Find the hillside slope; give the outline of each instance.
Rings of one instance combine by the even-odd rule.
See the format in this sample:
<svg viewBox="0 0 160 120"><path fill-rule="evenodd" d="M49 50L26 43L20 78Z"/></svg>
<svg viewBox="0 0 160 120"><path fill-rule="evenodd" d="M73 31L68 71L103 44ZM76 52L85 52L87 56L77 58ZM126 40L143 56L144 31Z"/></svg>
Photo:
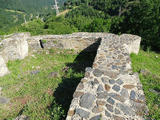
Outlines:
<svg viewBox="0 0 160 120"><path fill-rule="evenodd" d="M55 14L55 10L53 9L54 1L55 0L0 0L0 33L3 34L4 34L10 30L10 28L11 28L24 22L27 21L31 20L38 17L42 18L50 14ZM61 7L65 0L59 0L59 7L60 5Z"/></svg>

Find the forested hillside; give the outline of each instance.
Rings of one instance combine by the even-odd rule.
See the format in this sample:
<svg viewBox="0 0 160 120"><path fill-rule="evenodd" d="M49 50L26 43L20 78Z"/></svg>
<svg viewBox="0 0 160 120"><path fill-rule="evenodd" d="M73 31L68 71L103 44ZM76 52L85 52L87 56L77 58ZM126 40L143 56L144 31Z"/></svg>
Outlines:
<svg viewBox="0 0 160 120"><path fill-rule="evenodd" d="M9 31L13 31L13 29L10 29L13 27L20 24L33 19L38 18L44 19L47 15L55 14L55 10L53 9L54 1L55 0L0 0L0 30L1 34L4 34ZM59 0L59 6L62 6L65 0Z"/></svg>
<svg viewBox="0 0 160 120"><path fill-rule="evenodd" d="M19 12L11 11L3 9L0 8L0 34L5 34L5 32L9 32L7 31L11 30L11 28L17 25L19 25L19 24L24 22L24 15L26 14Z"/></svg>

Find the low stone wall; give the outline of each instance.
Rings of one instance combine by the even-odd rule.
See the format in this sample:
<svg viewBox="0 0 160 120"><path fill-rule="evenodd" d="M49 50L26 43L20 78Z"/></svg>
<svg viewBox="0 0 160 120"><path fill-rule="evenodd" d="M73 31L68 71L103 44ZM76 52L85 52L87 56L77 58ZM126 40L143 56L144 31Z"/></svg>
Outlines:
<svg viewBox="0 0 160 120"><path fill-rule="evenodd" d="M7 66L6 68L6 64L9 60L24 59L28 54L29 50L35 52L40 49L44 48L45 49L57 48L64 49L73 49L77 51L81 51L96 42L100 37L105 36L108 34L106 33L76 33L64 35L45 35L35 36L31 36L30 33L16 33L18 34L13 34L1 37L0 40L0 76L3 76L9 73ZM89 48L88 51L95 51L96 46L93 46Z"/></svg>
<svg viewBox="0 0 160 120"><path fill-rule="evenodd" d="M30 50L35 51L38 49L40 49L42 47L40 41L41 40L43 47L47 49L54 48L69 49L73 49L77 51L81 51L85 49L89 46L96 42L98 39L99 38L100 38L107 35L109 33L72 33L74 34L60 35L47 35L33 36L28 39L29 47L30 45ZM90 49L91 51L94 49Z"/></svg>
<svg viewBox="0 0 160 120"><path fill-rule="evenodd" d="M131 68L130 53L138 53L141 38L137 36L129 35L123 35L119 36L111 34L106 34L108 35L102 38L101 43L97 51L97 54L92 68L86 68L85 77L81 81L78 86L73 96L73 99L70 106L66 120L124 120L144 120L144 116L147 112L147 108L145 104L145 97L142 88L142 86L139 80L138 74L133 74Z"/></svg>
<svg viewBox="0 0 160 120"><path fill-rule="evenodd" d="M99 33L92 34L88 33L77 33L65 35L46 35L34 36L30 36L30 33L16 33L18 34L14 34L1 37L0 42L0 76L3 76L9 73L7 66L6 68L6 64L9 60L24 59L28 54L29 50L32 51L36 51L43 48L46 49L54 48L67 49L73 49L79 51L80 51L87 48L89 46L97 41L99 37L107 34ZM95 49L94 45L93 47L88 50L93 50Z"/></svg>

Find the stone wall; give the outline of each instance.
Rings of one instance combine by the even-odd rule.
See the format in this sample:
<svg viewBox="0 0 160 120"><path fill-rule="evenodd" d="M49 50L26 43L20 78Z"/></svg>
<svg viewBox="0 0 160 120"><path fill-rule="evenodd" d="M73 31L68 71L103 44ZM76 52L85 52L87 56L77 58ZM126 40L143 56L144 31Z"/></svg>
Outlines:
<svg viewBox="0 0 160 120"><path fill-rule="evenodd" d="M73 49L77 51L81 51L94 43L101 37L107 35L107 33L77 33L65 35L45 35L35 36L31 36L30 33L16 33L18 34L14 34L1 37L0 42L0 65L1 63L0 72L0 76L6 75L9 72L6 66L6 63L10 60L23 59L27 56L29 51L35 51L35 52L43 47L45 49L57 48L64 49ZM93 46L89 49L88 50L90 51L95 50L96 46ZM3 68L2 66L3 64Z"/></svg>
<svg viewBox="0 0 160 120"><path fill-rule="evenodd" d="M46 49L56 48L65 49L73 49L77 51L80 51L87 48L89 46L96 42L100 37L107 35L107 33L76 33L65 35L45 35L35 36L31 36L30 33L16 33L18 34L13 34L4 36L0 36L0 76L3 76L9 73L7 66L6 68L6 63L10 60L23 59L27 56L29 51L33 51L33 52L43 48ZM90 51L95 50L96 46L92 46L92 48L88 49Z"/></svg>
<svg viewBox="0 0 160 120"><path fill-rule="evenodd" d="M32 36L28 33L20 33L3 37L3 41L1 38L0 47L0 77L10 72L8 71L6 66L7 60L24 59L28 55L28 51L36 51L43 48L44 49L56 48L67 49L73 49L77 51L83 50L89 47L88 51L98 51L94 61L92 68L86 68L85 76L78 85L73 97L68 114L66 120L100 120L98 119L107 120L143 120L144 116L147 112L147 108L145 104L145 99L141 84L139 80L138 74L132 72L130 56L130 53L138 54L140 45L141 38L134 35L124 34L120 36L112 34L106 33L77 33L66 35L48 35ZM101 40L98 50L93 45L97 40Z"/></svg>
<svg viewBox="0 0 160 120"><path fill-rule="evenodd" d="M138 53L141 38L137 36L129 35L123 35L119 36L111 34L107 34L106 36L102 38L101 43L97 51L97 54L92 68L86 68L85 76L78 85L76 90L73 96L73 99L70 106L66 120L124 120L144 120L144 117L147 112L147 108L145 102L145 98L141 84L137 73L132 73L130 57L130 53Z"/></svg>
<svg viewBox="0 0 160 120"><path fill-rule="evenodd" d="M48 49L53 48L69 49L73 49L77 51L81 51L83 50L94 43L99 39L97 38L100 38L107 35L109 33L72 33L74 34L60 35L47 35L33 36L28 39L29 47L30 45L30 50L35 51L36 51L36 50L41 48L40 41L41 39L44 48Z"/></svg>

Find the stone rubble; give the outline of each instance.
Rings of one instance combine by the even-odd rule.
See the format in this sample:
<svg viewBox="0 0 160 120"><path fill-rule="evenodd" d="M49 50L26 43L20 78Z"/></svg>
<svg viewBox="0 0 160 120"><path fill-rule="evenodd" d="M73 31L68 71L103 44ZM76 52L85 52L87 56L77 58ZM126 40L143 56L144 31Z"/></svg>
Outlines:
<svg viewBox="0 0 160 120"><path fill-rule="evenodd" d="M30 120L29 117L28 117L24 115L21 115L17 117L13 120Z"/></svg>
<svg viewBox="0 0 160 120"><path fill-rule="evenodd" d="M9 101L9 99L5 97L2 97L2 87L0 87L0 104L7 104Z"/></svg>
<svg viewBox="0 0 160 120"><path fill-rule="evenodd" d="M5 97L0 96L0 104L7 104L9 101L9 99Z"/></svg>

